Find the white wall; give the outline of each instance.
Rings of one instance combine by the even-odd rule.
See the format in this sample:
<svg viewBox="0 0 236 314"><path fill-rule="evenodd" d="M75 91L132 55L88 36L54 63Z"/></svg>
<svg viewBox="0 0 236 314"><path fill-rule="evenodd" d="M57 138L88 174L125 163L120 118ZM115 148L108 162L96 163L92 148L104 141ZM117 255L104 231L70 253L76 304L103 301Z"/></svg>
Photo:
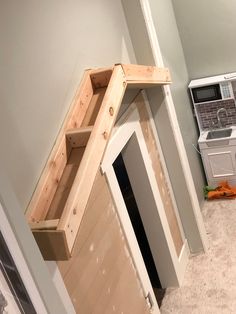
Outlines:
<svg viewBox="0 0 236 314"><path fill-rule="evenodd" d="M235 38L236 26L236 2L232 0L223 1L225 0L172 0L183 46L190 79L201 77L236 71L236 60L235 56L236 44Z"/></svg>
<svg viewBox="0 0 236 314"><path fill-rule="evenodd" d="M108 0L85 1L81 0L54 0L48 1L13 0L0 2L0 102L0 138L1 146L0 163L4 166L11 185L21 208L25 209L44 165L80 79L85 68L108 66L120 62L135 62L134 55L120 1Z"/></svg>

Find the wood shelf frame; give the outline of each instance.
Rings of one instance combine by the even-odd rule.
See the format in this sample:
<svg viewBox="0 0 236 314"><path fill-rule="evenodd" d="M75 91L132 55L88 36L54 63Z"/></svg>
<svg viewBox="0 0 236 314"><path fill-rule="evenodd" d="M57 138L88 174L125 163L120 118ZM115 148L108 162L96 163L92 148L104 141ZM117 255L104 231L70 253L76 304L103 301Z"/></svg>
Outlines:
<svg viewBox="0 0 236 314"><path fill-rule="evenodd" d="M86 70L83 77L78 91L59 133L56 141L26 212L26 217L43 256L47 260L68 260L73 252L73 248L93 184L103 156L123 98L126 88L144 88L171 83L169 69L150 66L117 64L109 68L91 70Z"/></svg>

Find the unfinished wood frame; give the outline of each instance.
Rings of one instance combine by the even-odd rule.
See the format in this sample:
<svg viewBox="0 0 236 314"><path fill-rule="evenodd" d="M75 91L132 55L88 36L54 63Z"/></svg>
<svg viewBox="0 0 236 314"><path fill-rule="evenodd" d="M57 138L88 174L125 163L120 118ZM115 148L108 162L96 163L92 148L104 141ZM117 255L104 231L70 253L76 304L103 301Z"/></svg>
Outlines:
<svg viewBox="0 0 236 314"><path fill-rule="evenodd" d="M50 260L65 260L71 256L73 247L92 187L98 169L105 150L121 104L126 88L139 87L143 88L157 85L170 83L170 75L168 69L148 66L118 64L110 68L85 71L80 87L69 112L58 135L57 139L26 212L26 216L44 258Z"/></svg>

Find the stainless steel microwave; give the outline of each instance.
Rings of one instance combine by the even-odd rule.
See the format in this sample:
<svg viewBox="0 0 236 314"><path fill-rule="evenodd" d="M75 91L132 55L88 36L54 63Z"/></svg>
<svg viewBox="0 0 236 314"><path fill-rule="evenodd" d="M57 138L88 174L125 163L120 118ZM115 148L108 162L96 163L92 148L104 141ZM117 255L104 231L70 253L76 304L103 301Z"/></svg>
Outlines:
<svg viewBox="0 0 236 314"><path fill-rule="evenodd" d="M233 93L231 81L209 83L198 86L197 87L195 83L194 85L192 80L189 86L192 99L192 100L194 104L205 103L215 101L223 100L231 98L234 98Z"/></svg>

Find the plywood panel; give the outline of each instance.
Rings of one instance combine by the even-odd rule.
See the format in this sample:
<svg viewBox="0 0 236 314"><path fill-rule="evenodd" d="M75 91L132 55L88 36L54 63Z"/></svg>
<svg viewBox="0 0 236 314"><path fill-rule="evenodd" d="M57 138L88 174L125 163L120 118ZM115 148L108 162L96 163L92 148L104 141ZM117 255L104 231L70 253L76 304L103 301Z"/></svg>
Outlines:
<svg viewBox="0 0 236 314"><path fill-rule="evenodd" d="M124 78L122 69L119 67L115 67L110 81L104 96L104 98L93 128L92 132L82 159L68 198L66 203L57 229L65 230L69 250L71 251L74 245L75 241L82 218L85 212L85 210L90 193L92 183L93 183L103 155L117 115L125 91L126 85Z"/></svg>
<svg viewBox="0 0 236 314"><path fill-rule="evenodd" d="M139 111L140 119L140 123L147 147L152 164L154 170L160 193L164 206L166 215L169 225L171 234L174 242L177 255L179 256L183 245L183 241L174 208L173 203L165 176L165 175L160 158L158 151L157 145L155 139L149 119L149 115L147 110L145 104L144 100L141 94L136 98L135 102Z"/></svg>
<svg viewBox="0 0 236 314"><path fill-rule="evenodd" d="M69 251L65 251L63 243L66 241L65 234L63 231L51 230L34 230L33 233L35 239L39 247L44 258L45 259L51 260L55 260L56 257L60 258L60 260L66 260L70 257L70 253Z"/></svg>
<svg viewBox="0 0 236 314"><path fill-rule="evenodd" d="M98 171L79 232L76 240L72 258L68 261L64 261L57 262L64 281L77 313L89 314L93 313L96 314L113 313L107 311L114 308L119 309L119 312L141 314L149 313L140 283L135 271L133 264L119 221L108 186L104 177Z"/></svg>

